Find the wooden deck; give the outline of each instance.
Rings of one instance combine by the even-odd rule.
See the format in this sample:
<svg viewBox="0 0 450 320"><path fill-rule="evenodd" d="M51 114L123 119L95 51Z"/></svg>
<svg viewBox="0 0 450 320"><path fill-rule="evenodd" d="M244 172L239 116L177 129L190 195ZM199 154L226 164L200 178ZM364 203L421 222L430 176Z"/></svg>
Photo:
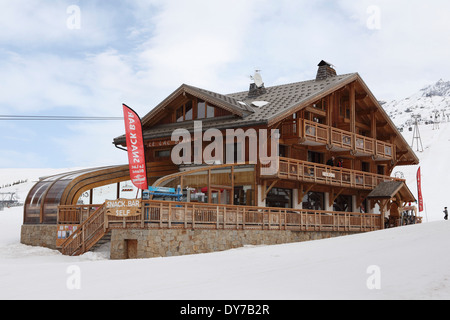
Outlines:
<svg viewBox="0 0 450 320"><path fill-rule="evenodd" d="M367 190L372 190L381 182L385 181L400 180L392 177L338 167L334 167L295 159L279 157L278 162L278 166L276 172L267 166L261 165L260 176L264 178L286 179L310 183L316 183L348 188L357 188Z"/></svg>
<svg viewBox="0 0 450 320"><path fill-rule="evenodd" d="M394 146L393 144L347 131L308 120L286 120L281 127L281 138L290 141L305 145L318 146L325 146L330 150L338 152L343 151L351 151L354 155L363 157L372 156L378 160L392 160L394 156Z"/></svg>
<svg viewBox="0 0 450 320"><path fill-rule="evenodd" d="M62 253L68 255L78 255L87 251L108 232L113 229L186 229L193 230L197 229L208 230L275 230L308 231L365 232L378 230L382 228L380 215L373 214L292 209L209 204L161 201L143 201L139 215L131 217L119 217L107 215L105 205L60 206L58 212L58 225L78 224L77 230L62 244ZM86 219L86 212L90 213Z"/></svg>

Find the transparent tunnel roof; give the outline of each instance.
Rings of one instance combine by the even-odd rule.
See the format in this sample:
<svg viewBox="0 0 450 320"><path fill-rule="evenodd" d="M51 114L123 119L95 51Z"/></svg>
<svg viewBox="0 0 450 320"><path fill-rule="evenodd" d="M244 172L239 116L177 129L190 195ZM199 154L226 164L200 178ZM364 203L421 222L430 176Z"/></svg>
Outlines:
<svg viewBox="0 0 450 320"><path fill-rule="evenodd" d="M72 189L79 190L77 189L88 188L89 184L98 183L104 181L108 181L108 176L112 175L119 180L128 178L128 170L124 170L126 166L115 166L111 167L107 167L93 168L63 173L43 178L34 185L27 196L24 207L24 224L57 224L57 210L59 205L72 204L64 202L73 200L66 196L63 200L63 195L68 193ZM91 179L87 182L82 182L88 179ZM117 172L120 172L117 177Z"/></svg>

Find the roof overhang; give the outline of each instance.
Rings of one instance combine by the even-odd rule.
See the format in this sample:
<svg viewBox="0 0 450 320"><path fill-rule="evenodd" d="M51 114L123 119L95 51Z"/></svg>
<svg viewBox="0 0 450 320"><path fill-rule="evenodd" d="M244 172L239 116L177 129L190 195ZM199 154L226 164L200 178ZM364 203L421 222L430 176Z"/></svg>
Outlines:
<svg viewBox="0 0 450 320"><path fill-rule="evenodd" d="M376 199L385 200L393 199L398 197L401 201L406 202L417 202L414 196L404 181L384 181L379 184L366 198L371 199L378 200Z"/></svg>
<svg viewBox="0 0 450 320"><path fill-rule="evenodd" d="M188 94L192 96L210 103L227 111L237 116L242 117L247 113L252 111L248 109L245 110L241 108L237 107L237 102L230 98L224 95L205 90L184 84L183 83L180 87L173 92L165 99L158 105L142 118L142 123L143 127L149 125L155 124L158 120L160 115L164 115L173 101L181 95L185 95Z"/></svg>

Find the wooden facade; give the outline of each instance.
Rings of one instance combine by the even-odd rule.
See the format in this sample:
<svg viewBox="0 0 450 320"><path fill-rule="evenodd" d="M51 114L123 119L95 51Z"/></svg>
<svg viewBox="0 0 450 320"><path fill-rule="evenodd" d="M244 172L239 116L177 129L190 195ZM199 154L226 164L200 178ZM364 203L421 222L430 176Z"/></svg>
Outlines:
<svg viewBox="0 0 450 320"><path fill-rule="evenodd" d="M391 121L358 73L339 76L330 64L320 61L316 80L265 88L263 84L258 92L254 90L255 84L250 85L250 91L224 95L184 84L142 119L143 123L147 161L171 161L172 150L178 141L171 141L171 134L175 128L183 128L191 132L191 140L195 140L193 129L195 121L202 121L204 132L211 128L219 130L225 138L229 130L267 130L269 139L271 130L276 129L280 131L279 152L276 156L277 172L268 174L265 165L258 159L256 163L249 162L252 152L249 147L253 142L247 139L243 148L234 140L234 159L238 158L237 153L244 153L240 159L255 166L253 172L247 172L247 182L237 182L242 174L223 173L227 179L208 182L207 175L185 178L180 178L170 185L180 184L189 187L195 192L213 186L222 190L232 189L224 204L241 204L234 195L235 188L244 186L253 196L245 205L277 207L287 207L296 209L309 208L332 211L365 212L389 211L388 207L375 208L380 203L368 201L367 195L381 182L395 180L390 176L396 166L418 164L418 159ZM195 152L203 154L210 141L202 141L192 146L190 163L181 166L180 171L203 166L208 167L205 158L202 164L194 163ZM416 200L409 191L409 195L401 200L400 207ZM220 163L225 163L229 145L223 141L224 158ZM113 143L126 147L123 137L117 137ZM211 194L207 194L206 202L212 203ZM333 156L335 160L331 166L329 161Z"/></svg>

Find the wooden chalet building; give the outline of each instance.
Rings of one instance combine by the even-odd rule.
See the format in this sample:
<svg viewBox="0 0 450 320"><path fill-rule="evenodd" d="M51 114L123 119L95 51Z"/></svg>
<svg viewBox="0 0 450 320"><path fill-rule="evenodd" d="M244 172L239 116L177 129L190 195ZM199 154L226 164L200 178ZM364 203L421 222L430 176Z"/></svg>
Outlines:
<svg viewBox="0 0 450 320"><path fill-rule="evenodd" d="M206 202L220 201L224 204L356 212L373 212L375 201L369 204L368 195L383 181L395 181L390 176L395 166L418 164L418 159L357 72L338 76L330 63L321 60L315 80L270 87L252 83L249 90L231 94L221 94L183 84L142 119L147 161L157 163L165 162L172 167L171 152L175 142L170 139L175 128L185 128L192 132L193 139L194 120L202 120L202 130L213 128L221 130L225 137L227 129L280 129L278 173L266 174L263 166L259 163L238 170L246 173L234 175L233 186L230 179L211 181L211 190L218 194L205 195ZM171 182L173 187L178 183L191 188L195 192L207 189L206 181L185 177L184 181ZM406 202L415 202L405 184L398 205L403 207ZM115 138L113 143L126 148L125 137ZM249 161L249 140L244 142L245 162ZM236 161L241 148L235 140L233 148ZM184 164L180 170L202 166ZM326 164L333 156L335 160L333 166ZM192 164L196 152L192 144ZM203 149L210 143L203 141ZM342 160L342 168L338 166L338 160ZM226 154L227 148L225 144L223 149Z"/></svg>
<svg viewBox="0 0 450 320"><path fill-rule="evenodd" d="M112 230L140 229L151 230L175 229L254 230L287 230L323 233L316 238L332 236L323 232L334 232L338 235L382 229L400 216L415 199L403 180L390 177L397 165L417 165L419 160L397 129L358 73L338 75L330 63L320 61L315 80L266 87L257 73L248 90L231 94L219 93L183 84L141 119L142 123L149 184L154 187L181 188L182 202L175 202L173 198L156 197L143 201L141 216L123 218L111 217L97 207L77 208L77 200L83 192L104 185L129 180L128 166L109 167L63 175L42 181L30 192L25 205L24 226L37 224L76 225L79 232L88 220L101 219L103 233L92 237L93 244ZM252 140L223 140L223 152L236 162L230 163L205 158L199 163L194 156L205 154L210 142L193 131L200 120L203 134L212 128L226 137L227 129L264 132L269 141L274 128L280 132L278 154L271 155L276 163L275 170L269 170L259 157L252 163ZM191 160L178 165L172 161L172 152L179 142L171 140L175 129L185 129L191 134ZM68 254L82 253L93 245L78 242ZM127 148L125 136L119 136L112 141L117 147L123 149ZM178 254L216 250L217 246L200 250L178 250ZM133 251L145 251L140 243L128 242ZM145 257L159 255L147 252L136 256ZM129 235L118 236L124 242ZM116 258L127 254L115 254Z"/></svg>

